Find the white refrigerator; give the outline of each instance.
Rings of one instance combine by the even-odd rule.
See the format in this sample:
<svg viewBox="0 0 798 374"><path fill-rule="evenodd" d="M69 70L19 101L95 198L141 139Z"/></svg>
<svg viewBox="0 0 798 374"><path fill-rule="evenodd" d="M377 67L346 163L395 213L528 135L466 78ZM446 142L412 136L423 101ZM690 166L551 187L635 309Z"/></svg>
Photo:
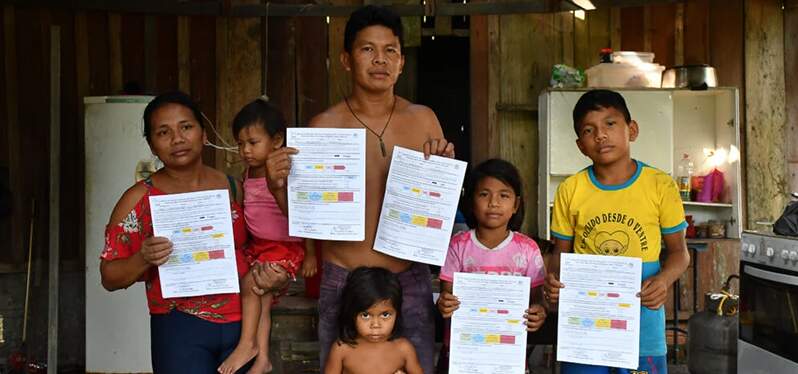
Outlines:
<svg viewBox="0 0 798 374"><path fill-rule="evenodd" d="M127 289L109 292L102 287L99 269L99 257L104 245L104 230L114 206L125 190L131 186L140 178L159 166L142 135L143 123L142 116L144 109L153 97L147 96L84 97L85 111L85 168L86 308L86 371L108 373L138 373L151 372L149 315L143 283L137 283Z"/></svg>

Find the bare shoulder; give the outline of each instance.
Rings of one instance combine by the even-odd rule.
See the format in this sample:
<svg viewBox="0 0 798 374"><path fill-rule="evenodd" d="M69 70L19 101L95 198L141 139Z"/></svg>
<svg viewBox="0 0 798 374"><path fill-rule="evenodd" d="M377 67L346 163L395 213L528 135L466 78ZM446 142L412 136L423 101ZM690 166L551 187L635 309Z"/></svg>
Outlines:
<svg viewBox="0 0 798 374"><path fill-rule="evenodd" d="M137 183L125 191L118 201L112 212L108 224L115 225L119 223L131 212L146 193L147 189L144 185Z"/></svg>
<svg viewBox="0 0 798 374"><path fill-rule="evenodd" d="M309 127L328 128L341 127L341 125L348 114L344 101L342 101L326 109L324 112L318 114L311 119L309 123Z"/></svg>
<svg viewBox="0 0 798 374"><path fill-rule="evenodd" d="M411 342L407 339L403 337L401 338L396 339L392 342L394 343L394 347L404 354L411 353L415 353L415 349Z"/></svg>
<svg viewBox="0 0 798 374"><path fill-rule="evenodd" d="M432 109L424 105L413 103L403 98L397 96L397 111L416 117L421 120L428 125L438 125L438 121L437 117Z"/></svg>
<svg viewBox="0 0 798 374"><path fill-rule="evenodd" d="M412 118L414 123L418 124L421 128L420 130L424 131L432 138L439 138L443 136L441 126L437 117L432 109L424 105L413 103L403 98L397 96L397 113L400 113L407 117Z"/></svg>

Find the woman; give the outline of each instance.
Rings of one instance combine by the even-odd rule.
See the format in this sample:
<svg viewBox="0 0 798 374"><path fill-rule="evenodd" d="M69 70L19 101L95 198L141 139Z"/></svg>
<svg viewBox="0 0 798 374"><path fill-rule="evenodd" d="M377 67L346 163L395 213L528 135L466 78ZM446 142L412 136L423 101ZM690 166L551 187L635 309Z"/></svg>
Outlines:
<svg viewBox="0 0 798 374"><path fill-rule="evenodd" d="M137 281L146 281L146 291L151 318L152 364L155 373L215 373L216 369L235 347L240 335L241 306L239 294L227 294L163 299L157 267L167 261L172 251L172 243L165 237L154 237L150 212L149 196L219 189L229 190L238 271L241 276L248 271L241 252L247 236L241 206L241 185L228 176L202 163L201 152L207 140L199 109L185 93L176 92L159 95L149 103L144 112L144 135L152 151L163 162L164 167L145 180L134 185L125 192L115 207L106 230L106 244L101 256L100 268L103 286L110 291L128 287ZM263 289L279 289L288 281L285 271L280 268L253 268L257 285Z"/></svg>

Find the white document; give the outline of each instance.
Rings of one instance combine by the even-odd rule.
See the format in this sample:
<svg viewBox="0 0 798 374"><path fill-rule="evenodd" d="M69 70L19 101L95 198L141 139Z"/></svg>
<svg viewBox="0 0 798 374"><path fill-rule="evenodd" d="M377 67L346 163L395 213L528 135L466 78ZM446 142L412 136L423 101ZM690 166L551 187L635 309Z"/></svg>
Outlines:
<svg viewBox="0 0 798 374"><path fill-rule="evenodd" d="M184 297L239 292L239 277L237 271L229 195L227 190L210 190L189 193L149 196L154 235L169 238L173 244L173 251L167 262L159 267L159 274L163 298Z"/></svg>
<svg viewBox="0 0 798 374"><path fill-rule="evenodd" d="M298 149L299 153L292 156L292 165L288 181L289 232L290 236L327 240L352 241L363 241L365 237L365 150L366 146L365 129L311 128L287 128L287 146Z"/></svg>
<svg viewBox="0 0 798 374"><path fill-rule="evenodd" d="M467 164L466 162L438 156L430 156L429 160L424 159L423 153L396 146L393 152L387 183L374 246L375 250L395 257L418 262L442 266L447 252Z"/></svg>
<svg viewBox="0 0 798 374"><path fill-rule="evenodd" d="M463 273L455 272L453 282L453 293L460 300L460 307L452 315L449 374L523 374L525 370L527 334L523 316L530 303L530 278L526 277Z"/></svg>
<svg viewBox="0 0 798 374"><path fill-rule="evenodd" d="M557 360L585 364L634 369L638 368L639 360L640 317L640 299L637 295L641 288L642 263L640 258L565 253L561 255L560 280L566 287L560 290L559 306Z"/></svg>

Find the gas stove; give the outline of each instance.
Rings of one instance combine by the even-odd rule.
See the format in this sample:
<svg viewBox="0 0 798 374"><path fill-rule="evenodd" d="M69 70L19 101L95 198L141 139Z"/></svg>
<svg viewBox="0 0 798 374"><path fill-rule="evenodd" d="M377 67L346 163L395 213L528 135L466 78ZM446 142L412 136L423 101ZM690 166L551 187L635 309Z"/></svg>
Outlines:
<svg viewBox="0 0 798 374"><path fill-rule="evenodd" d="M740 304L737 372L743 374L765 374L798 373L798 327L798 310L795 305L798 301L798 238L783 236L765 232L752 232L746 231L742 233L740 264Z"/></svg>
<svg viewBox="0 0 798 374"><path fill-rule="evenodd" d="M798 237L781 236L771 232L749 231L744 231L742 235L741 246L741 261L746 262L760 264L790 271L798 271Z"/></svg>

